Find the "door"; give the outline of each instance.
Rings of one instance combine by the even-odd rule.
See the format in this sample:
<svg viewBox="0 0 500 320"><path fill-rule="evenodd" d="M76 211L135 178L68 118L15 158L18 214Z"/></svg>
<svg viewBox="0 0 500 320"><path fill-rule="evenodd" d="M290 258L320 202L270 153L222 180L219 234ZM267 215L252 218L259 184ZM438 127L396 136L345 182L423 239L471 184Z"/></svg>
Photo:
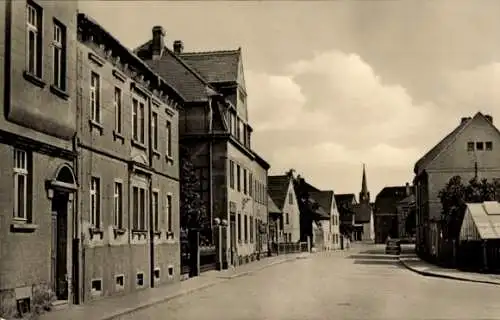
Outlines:
<svg viewBox="0 0 500 320"><path fill-rule="evenodd" d="M233 215L231 215L230 222L230 245L231 263L234 267L235 264L236 256L236 225L235 216Z"/></svg>
<svg viewBox="0 0 500 320"><path fill-rule="evenodd" d="M67 257L68 247L67 243L68 227L68 211L67 213L68 198L67 194L55 193L52 202L52 246L51 250L52 274L52 282L54 291L58 300L68 300L68 280Z"/></svg>

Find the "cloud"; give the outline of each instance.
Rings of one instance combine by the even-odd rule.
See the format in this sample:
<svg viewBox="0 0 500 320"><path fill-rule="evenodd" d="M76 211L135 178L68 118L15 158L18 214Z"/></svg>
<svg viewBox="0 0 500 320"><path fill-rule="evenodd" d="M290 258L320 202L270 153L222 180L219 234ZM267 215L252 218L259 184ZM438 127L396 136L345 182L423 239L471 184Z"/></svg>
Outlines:
<svg viewBox="0 0 500 320"><path fill-rule="evenodd" d="M348 192L359 192L361 164L365 163L374 171L395 173L383 176L371 185L375 194L386 185L403 185L412 178L413 165L418 159L458 124L460 117L473 115L478 110L495 115L495 106L500 106L500 62L447 74L439 84L441 93L431 101L418 104L402 85L385 83L383 78L357 54L330 51L316 54L310 59L297 61L287 66L283 74L277 75L247 71L246 76L247 90L249 94L249 106L250 120L254 127L254 146L272 165L271 172L280 173L289 168L294 168L320 187Z"/></svg>

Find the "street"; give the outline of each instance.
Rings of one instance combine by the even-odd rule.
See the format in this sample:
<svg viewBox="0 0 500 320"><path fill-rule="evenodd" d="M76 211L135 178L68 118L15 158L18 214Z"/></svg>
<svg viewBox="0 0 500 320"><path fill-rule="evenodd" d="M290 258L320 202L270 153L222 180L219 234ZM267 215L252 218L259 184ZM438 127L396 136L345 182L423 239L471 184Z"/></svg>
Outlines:
<svg viewBox="0 0 500 320"><path fill-rule="evenodd" d="M228 281L207 289L158 305L123 316L121 320L136 319L202 320L217 319L389 319L500 319L499 286L471 283L435 278L424 277L412 272L401 266L395 257L383 255L384 247L379 245L359 245L344 252L340 251L316 254L308 258L277 265L250 275Z"/></svg>

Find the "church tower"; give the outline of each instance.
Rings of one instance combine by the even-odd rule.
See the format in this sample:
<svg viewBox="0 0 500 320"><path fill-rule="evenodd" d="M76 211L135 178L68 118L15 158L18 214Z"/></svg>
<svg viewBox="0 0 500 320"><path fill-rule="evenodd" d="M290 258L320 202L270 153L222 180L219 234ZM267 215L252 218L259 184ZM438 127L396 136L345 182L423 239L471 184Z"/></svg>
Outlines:
<svg viewBox="0 0 500 320"><path fill-rule="evenodd" d="M370 204L370 193L368 190L367 186L366 171L365 164L363 164L362 182L361 191L359 194L359 201L360 205L362 203Z"/></svg>

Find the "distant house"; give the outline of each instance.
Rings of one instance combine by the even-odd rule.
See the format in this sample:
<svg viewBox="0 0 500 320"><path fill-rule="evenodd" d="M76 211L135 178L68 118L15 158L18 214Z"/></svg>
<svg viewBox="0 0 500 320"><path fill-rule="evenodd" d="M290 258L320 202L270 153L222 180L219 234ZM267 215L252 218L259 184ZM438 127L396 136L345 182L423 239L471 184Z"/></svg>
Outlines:
<svg viewBox="0 0 500 320"><path fill-rule="evenodd" d="M493 117L478 112L472 117L465 117L461 119L457 127L446 136L417 162L414 167L416 191L416 204L417 208L416 231L417 252L430 257L437 257L439 253L441 212L442 208L438 195L440 190L444 187L452 176L460 175L466 182L474 177L476 163L479 176L491 180L500 177L500 133L493 123Z"/></svg>
<svg viewBox="0 0 500 320"><path fill-rule="evenodd" d="M283 213L281 209L275 203L270 195L268 195L268 218L269 238L269 242L275 244L279 243L280 236L283 232L281 222L283 217ZM270 249L272 248L267 248Z"/></svg>
<svg viewBox="0 0 500 320"><path fill-rule="evenodd" d="M323 237L325 249L329 250L336 249L340 248L340 234L339 227L340 221L339 212L335 200L334 191L316 191L310 193L311 198L313 198L322 208L325 212L329 219L330 220L323 220L322 223L323 233L327 237Z"/></svg>
<svg viewBox="0 0 500 320"><path fill-rule="evenodd" d="M414 236L415 232L416 209L416 205L415 196L413 192L397 204L399 238L406 238Z"/></svg>
<svg viewBox="0 0 500 320"><path fill-rule="evenodd" d="M282 212L282 218L280 219L281 229L284 232L280 235L279 242L288 242L286 243L297 242L300 240L300 212L293 184L293 177L290 175L277 175L268 177L268 192L273 201Z"/></svg>
<svg viewBox="0 0 500 320"><path fill-rule="evenodd" d="M459 239L460 243L458 255L458 265L463 268L480 269L494 271L500 270L500 203L493 201L488 201L481 203L468 203L462 224Z"/></svg>
<svg viewBox="0 0 500 320"><path fill-rule="evenodd" d="M374 209L375 225L374 223L375 231L375 243L384 243L388 237L395 238L399 238L399 233L398 204L407 197L409 196L409 185L405 186L392 186L383 188L376 197L375 202Z"/></svg>
<svg viewBox="0 0 500 320"><path fill-rule="evenodd" d="M340 221L339 231L341 235L348 238L352 240L354 236L355 212L354 209L357 202L354 194L336 194L335 199L339 213Z"/></svg>

